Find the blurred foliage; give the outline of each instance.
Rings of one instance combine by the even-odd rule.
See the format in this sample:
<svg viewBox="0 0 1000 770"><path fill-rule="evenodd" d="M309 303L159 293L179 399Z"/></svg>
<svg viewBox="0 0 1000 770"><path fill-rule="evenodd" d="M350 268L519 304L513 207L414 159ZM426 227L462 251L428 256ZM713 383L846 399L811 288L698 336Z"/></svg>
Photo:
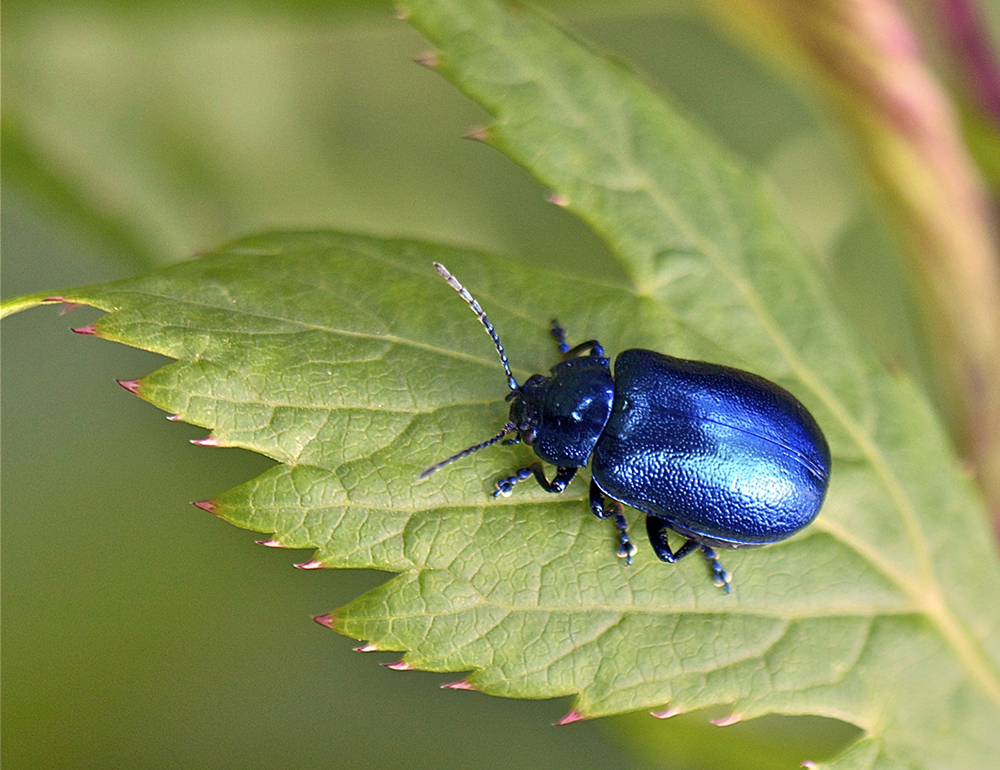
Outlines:
<svg viewBox="0 0 1000 770"><path fill-rule="evenodd" d="M984 118L977 113L969 111L963 115L963 126L968 144L986 180L994 190L1000 191L1000 127Z"/></svg>

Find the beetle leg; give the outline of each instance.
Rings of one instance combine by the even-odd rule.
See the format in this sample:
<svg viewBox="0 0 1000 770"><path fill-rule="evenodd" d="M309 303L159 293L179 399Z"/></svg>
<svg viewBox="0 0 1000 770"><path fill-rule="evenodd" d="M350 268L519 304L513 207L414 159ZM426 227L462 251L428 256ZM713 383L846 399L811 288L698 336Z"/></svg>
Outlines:
<svg viewBox="0 0 1000 770"><path fill-rule="evenodd" d="M558 467L556 474L550 483L546 478L541 463L535 463L532 467L535 477L540 486L548 492L553 493L562 493L570 482L575 476L578 470L576 467Z"/></svg>
<svg viewBox="0 0 1000 770"><path fill-rule="evenodd" d="M592 356L601 357L605 356L603 347L596 339L587 341L577 345L571 348L566 341L565 330L559 324L558 320L552 319L552 325L551 334L556 341L563 361L570 358L579 357L585 354Z"/></svg>
<svg viewBox="0 0 1000 770"><path fill-rule="evenodd" d="M560 325L557 319L553 319L551 323L552 325L551 334L557 344L560 354L564 355L570 350L570 346L566 343L565 330Z"/></svg>
<svg viewBox="0 0 1000 770"><path fill-rule="evenodd" d="M612 516L619 535L619 545L617 551L618 556L626 559L626 563L630 565L636 550L627 533L628 525L622 504L618 501L606 496L592 478L590 488L590 505L592 513L599 518L604 519Z"/></svg>
<svg viewBox="0 0 1000 770"><path fill-rule="evenodd" d="M713 581L716 586L724 588L727 593L731 593L731 575L722 566L718 559L714 549L702 543L701 548L705 557L709 562L713 569Z"/></svg>
<svg viewBox="0 0 1000 770"><path fill-rule="evenodd" d="M593 514L597 517L601 519L607 518L609 514L604 507L604 501L605 495L596 482L592 479L590 485L590 507Z"/></svg>
<svg viewBox="0 0 1000 770"><path fill-rule="evenodd" d="M670 547L668 539L669 525L665 520L654 516L647 515L646 522L647 533L652 547L657 557L662 561L669 563L674 563L694 550L699 544L692 540L687 540L675 553Z"/></svg>
<svg viewBox="0 0 1000 770"><path fill-rule="evenodd" d="M562 357L565 360L576 357L580 357L585 354L597 357L604 357L604 351L603 346L595 339L581 343L566 351Z"/></svg>
<svg viewBox="0 0 1000 770"><path fill-rule="evenodd" d="M510 476L497 481L493 496L496 497L502 496L507 497L511 495L514 485L530 477L532 470L529 466L520 469Z"/></svg>
<svg viewBox="0 0 1000 770"><path fill-rule="evenodd" d="M547 480L541 463L537 462L530 466L519 469L511 476L498 480L496 484L496 489L493 494L494 497L502 496L506 497L510 495L514 485L528 478L533 474L541 487L549 493L561 493L577 473L578 468L572 467L559 467L551 482Z"/></svg>
<svg viewBox="0 0 1000 770"><path fill-rule="evenodd" d="M713 569L713 581L716 586L725 588L727 594L731 592L731 576L722 566L714 549L697 541L689 539L675 552L671 550L668 540L669 525L663 520L653 516L647 516L646 525L651 545L658 558L666 563L674 563L695 550L700 548Z"/></svg>

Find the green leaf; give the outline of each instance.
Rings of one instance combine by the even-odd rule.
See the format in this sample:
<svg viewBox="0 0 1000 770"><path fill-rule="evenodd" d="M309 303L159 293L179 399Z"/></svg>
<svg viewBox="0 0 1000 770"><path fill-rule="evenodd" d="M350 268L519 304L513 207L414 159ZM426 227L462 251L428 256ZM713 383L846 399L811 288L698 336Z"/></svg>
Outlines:
<svg viewBox="0 0 1000 770"><path fill-rule="evenodd" d="M211 431L218 445L249 448L279 461L272 471L211 501L215 513L287 547L316 549L309 566L370 567L402 573L331 616L333 627L380 650L400 650L409 665L435 671L472 671L465 681L487 694L537 698L576 693L575 712L595 716L645 708L681 712L712 704L733 704L733 720L771 712L828 715L858 724L866 735L830 767L984 767L1000 750L995 726L1000 720L1000 568L982 512L922 394L905 378L884 372L839 318L813 262L794 243L757 180L739 169L624 69L596 57L529 13L467 1L413 3L414 18L438 46L440 69L497 117L487 136L531 170L603 235L630 275L629 286L612 286L593 276L561 276L477 253L423 244L327 233L271 234L243 239L204 257L135 279L59 293L61 298L110 311L93 326L96 335L178 359L138 382L139 396ZM504 380L489 338L429 264L443 261L481 302L504 339L519 379L555 362L547 321L557 315L575 340L599 337L611 354L635 345L746 368L775 380L805 401L827 433L835 459L829 499L817 522L793 540L755 551L723 554L737 588L729 597L711 585L705 563L661 564L643 547L630 568L615 558L614 528L588 514L583 479L557 498L523 484L508 501L489 497L492 481L531 457L527 448L485 450L418 482L420 469L494 433L506 418ZM17 309L47 298L34 295L14 303Z"/></svg>
<svg viewBox="0 0 1000 770"><path fill-rule="evenodd" d="M734 715L745 718L770 711L824 714L848 719L874 733L868 740L891 757L940 733L942 710L979 740L963 748L989 750L993 714L995 607L980 600L995 593L996 569L964 483L950 474L947 450L918 394L893 379L870 372L872 429L886 420L885 435L856 447L836 438L834 484L822 516L802 537L757 551L724 554L738 586L731 597L712 587L705 564L692 560L669 568L643 548L630 568L616 559L614 529L589 515L581 480L555 500L537 488L520 488L509 501L492 500L490 482L528 457L524 449L483 451L420 482L416 474L434 461L493 433L505 419L505 382L488 337L430 265L442 260L472 288L505 338L518 377L546 369L554 357L546 319L558 314L577 340L599 335L612 352L638 343L699 356L721 351L664 306L630 290L520 267L486 255L422 244L325 233L259 235L145 277L60 293L63 301L85 303L110 311L92 326L95 335L179 359L139 381L138 395L189 422L209 427L218 445L245 447L281 461L270 472L213 500L214 512L240 526L268 533L272 544L317 550L310 565L378 568L403 574L334 614L334 627L381 650L405 650L409 665L436 671L474 671L467 682L484 693L539 698L579 692L575 709L587 717L650 707L683 711L715 703L735 702ZM843 431L825 404L792 379L785 380L817 410L832 437ZM957 763L953 738L942 744ZM694 315L713 311L711 298Z"/></svg>

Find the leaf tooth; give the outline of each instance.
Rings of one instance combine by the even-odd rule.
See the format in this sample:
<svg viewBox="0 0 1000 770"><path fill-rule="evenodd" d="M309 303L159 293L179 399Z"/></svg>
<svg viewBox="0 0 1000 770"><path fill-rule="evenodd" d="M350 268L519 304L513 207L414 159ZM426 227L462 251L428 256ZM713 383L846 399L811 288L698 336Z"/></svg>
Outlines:
<svg viewBox="0 0 1000 770"><path fill-rule="evenodd" d="M42 300L43 303L63 303L63 305L58 312L60 316L64 315L74 309L81 306L81 303L68 300L61 296L52 296Z"/></svg>
<svg viewBox="0 0 1000 770"><path fill-rule="evenodd" d="M410 16L410 8L400 3L395 5L393 10L393 14L396 19L401 20L407 20Z"/></svg>
<svg viewBox="0 0 1000 770"><path fill-rule="evenodd" d="M466 680L459 680L440 685L441 689L463 690L478 691Z"/></svg>
<svg viewBox="0 0 1000 770"><path fill-rule="evenodd" d="M59 310L59 316L62 316L77 308L82 306L81 303L74 302L70 301L64 301L62 305Z"/></svg>
<svg viewBox="0 0 1000 770"><path fill-rule="evenodd" d="M190 443L198 446L217 447L221 446L219 439L215 435L210 435L203 438L197 439L191 439Z"/></svg>
<svg viewBox="0 0 1000 770"><path fill-rule="evenodd" d="M463 137L464 138L473 141L483 142L484 143L490 143L491 139L488 127L484 126L472 126Z"/></svg>
<svg viewBox="0 0 1000 770"><path fill-rule="evenodd" d="M570 711L563 717L554 723L554 726L563 726L584 719L584 716L579 712L574 709Z"/></svg>
<svg viewBox="0 0 1000 770"><path fill-rule="evenodd" d="M167 416L166 414L166 419L172 421L180 421L181 419L180 415L176 414L168 414Z"/></svg>
<svg viewBox="0 0 1000 770"><path fill-rule="evenodd" d="M257 544L271 548L286 548L285 544L278 540L274 539L269 539L267 540L263 540L255 541Z"/></svg>
<svg viewBox="0 0 1000 770"><path fill-rule="evenodd" d="M384 666L383 667L398 671L408 671L415 670L411 665L404 660L400 660L393 663L382 663L378 665Z"/></svg>
<svg viewBox="0 0 1000 770"><path fill-rule="evenodd" d="M569 204L569 199L564 195L557 192L551 192L546 198L547 202L560 207L567 207Z"/></svg>
<svg viewBox="0 0 1000 770"><path fill-rule="evenodd" d="M333 628L333 613L325 613L327 614L318 615L313 617L314 622L331 629Z"/></svg>
<svg viewBox="0 0 1000 770"><path fill-rule="evenodd" d="M433 51L428 51L421 54L414 58L414 62L430 69L436 69L439 64L439 57L437 52Z"/></svg>
<svg viewBox="0 0 1000 770"><path fill-rule="evenodd" d="M666 719L683 713L682 709L675 707L669 707L661 711L651 711L650 714L654 717L660 719Z"/></svg>
<svg viewBox="0 0 1000 770"><path fill-rule="evenodd" d="M311 570L321 568L324 566L322 562L318 560L314 559L307 562L297 563L293 565L295 568L303 570Z"/></svg>
<svg viewBox="0 0 1000 770"><path fill-rule="evenodd" d="M361 652L365 653L370 652L378 651L379 648L374 644L369 642L362 645L353 648L354 651Z"/></svg>
<svg viewBox="0 0 1000 770"><path fill-rule="evenodd" d="M140 381L139 379L129 380L116 379L115 381L123 388L132 393L138 395Z"/></svg>
<svg viewBox="0 0 1000 770"><path fill-rule="evenodd" d="M70 328L71 331L77 334L92 336L98 336L98 334L94 324L89 324L82 327Z"/></svg>
<svg viewBox="0 0 1000 770"><path fill-rule="evenodd" d="M734 712L724 718L709 720L712 724L718 727L724 727L732 725L742 721L743 717L742 714Z"/></svg>
<svg viewBox="0 0 1000 770"><path fill-rule="evenodd" d="M205 500L203 501L198 501L192 502L192 505L210 513L215 514L216 512L216 508L213 500Z"/></svg>
<svg viewBox="0 0 1000 770"><path fill-rule="evenodd" d="M801 767L807 770L817 770L818 765L817 767L816 763L810 760L806 760L801 763Z"/></svg>

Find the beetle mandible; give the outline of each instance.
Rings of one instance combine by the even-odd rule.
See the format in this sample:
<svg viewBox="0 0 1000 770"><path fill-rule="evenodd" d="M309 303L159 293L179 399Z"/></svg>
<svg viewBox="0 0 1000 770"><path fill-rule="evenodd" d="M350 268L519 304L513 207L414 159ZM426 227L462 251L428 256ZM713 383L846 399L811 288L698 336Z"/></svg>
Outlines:
<svg viewBox="0 0 1000 770"><path fill-rule="evenodd" d="M794 396L773 382L745 371L711 363L685 360L643 349L630 349L618 354L613 371L600 343L592 339L570 348L557 321L553 321L551 331L562 357L547 376L535 374L520 385L513 376L501 340L479 304L442 264L434 263L438 272L467 302L493 340L508 381L509 420L497 434L425 469L423 479L446 465L493 444L512 433L517 435L503 443L527 443L541 460L556 466L555 476L549 481L539 461L497 481L494 496L509 496L516 484L532 476L548 492L561 493L582 467L591 464L590 509L598 518L612 518L619 534L618 554L630 564L636 549L628 535L623 503L646 514L647 535L658 558L671 564L699 548L712 567L714 583L729 592L731 577L718 560L715 548L753 548L784 540L810 523L818 514L828 487L831 459L827 441L812 415ZM667 535L670 530L686 539L676 551L671 549Z"/></svg>

